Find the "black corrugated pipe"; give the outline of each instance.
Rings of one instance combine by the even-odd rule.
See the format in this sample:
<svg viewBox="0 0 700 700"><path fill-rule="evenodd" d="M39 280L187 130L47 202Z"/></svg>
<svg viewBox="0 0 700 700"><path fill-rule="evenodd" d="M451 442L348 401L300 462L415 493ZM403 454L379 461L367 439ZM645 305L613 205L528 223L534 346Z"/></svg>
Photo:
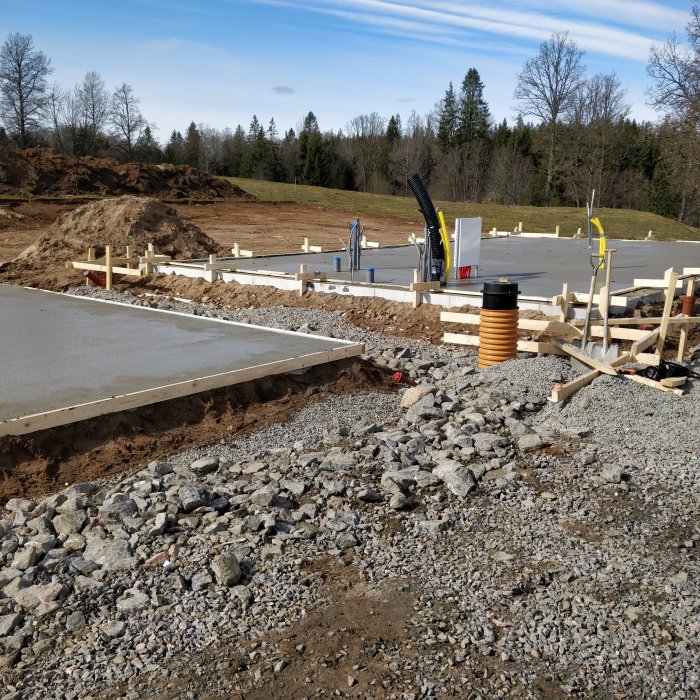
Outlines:
<svg viewBox="0 0 700 700"><path fill-rule="evenodd" d="M421 179L418 175L414 175L408 179L408 184L419 204L420 210L424 217L426 223L431 244L432 258L439 260L444 260L444 252L440 230L440 223L435 208L429 195Z"/></svg>

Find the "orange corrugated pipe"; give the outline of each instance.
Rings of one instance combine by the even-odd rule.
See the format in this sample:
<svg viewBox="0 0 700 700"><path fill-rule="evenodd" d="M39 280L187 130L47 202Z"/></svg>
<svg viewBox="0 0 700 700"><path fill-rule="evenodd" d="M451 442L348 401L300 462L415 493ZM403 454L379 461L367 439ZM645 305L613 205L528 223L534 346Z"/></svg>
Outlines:
<svg viewBox="0 0 700 700"><path fill-rule="evenodd" d="M518 285L504 280L497 282L485 282L482 296L482 307L480 315L479 354L478 360L479 368L492 366L516 357L517 348L518 309L517 305Z"/></svg>

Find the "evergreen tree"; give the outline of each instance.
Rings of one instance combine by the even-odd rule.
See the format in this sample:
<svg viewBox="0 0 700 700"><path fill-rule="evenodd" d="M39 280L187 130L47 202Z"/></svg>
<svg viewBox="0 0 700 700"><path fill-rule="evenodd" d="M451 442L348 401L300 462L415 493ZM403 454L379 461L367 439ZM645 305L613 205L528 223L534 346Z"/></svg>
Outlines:
<svg viewBox="0 0 700 700"><path fill-rule="evenodd" d="M201 152L201 137L198 129L193 120L188 128L185 139L184 146L184 163L195 167L199 167Z"/></svg>
<svg viewBox="0 0 700 700"><path fill-rule="evenodd" d="M455 143L458 123L457 102L452 82L450 82L449 87L445 94L440 110L437 135L437 139L444 152L450 149Z"/></svg>
<svg viewBox="0 0 700 700"><path fill-rule="evenodd" d="M322 137L317 129L309 134L304 161L302 167L301 180L303 184L325 187L329 185L330 165L330 159Z"/></svg>
<svg viewBox="0 0 700 700"><path fill-rule="evenodd" d="M247 148L245 131L239 123L233 135L228 134L224 140L223 145L223 166L224 174L231 176L241 176L241 166L244 155Z"/></svg>
<svg viewBox="0 0 700 700"><path fill-rule="evenodd" d="M508 145L511 139L512 131L508 124L506 119L504 118L502 122L495 128L493 135L493 144L494 148L504 147Z"/></svg>
<svg viewBox="0 0 700 700"><path fill-rule="evenodd" d="M382 151L380 165L380 169L383 176L390 184L392 194L395 194L402 189L402 183L391 176L391 154L402 135L401 130L401 123L400 114L390 116L387 126L384 142L382 145Z"/></svg>
<svg viewBox="0 0 700 700"><path fill-rule="evenodd" d="M243 156L241 163L241 176L244 177L258 179L265 179L265 166L266 146L265 133L256 116L254 114L249 129L247 140L247 148Z"/></svg>
<svg viewBox="0 0 700 700"><path fill-rule="evenodd" d="M277 137L277 129L273 118L271 118L267 131L267 137L264 141L264 178L276 182L283 180L283 169L280 156L280 149Z"/></svg>
<svg viewBox="0 0 700 700"><path fill-rule="evenodd" d="M262 129L256 115L253 115L249 129L248 136L248 140L253 143L258 137Z"/></svg>
<svg viewBox="0 0 700 700"><path fill-rule="evenodd" d="M294 129L289 129L285 134L279 148L281 164L284 179L288 182L294 182L296 178L300 176L300 166L299 143Z"/></svg>
<svg viewBox="0 0 700 700"><path fill-rule="evenodd" d="M137 140L134 152L136 158L139 162L150 163L160 163L163 158L163 153L160 146L154 137L150 126L146 125L143 132Z"/></svg>
<svg viewBox="0 0 700 700"><path fill-rule="evenodd" d="M174 130L173 131L166 146L164 154L166 162L173 164L180 164L184 163L184 140L181 132Z"/></svg>
<svg viewBox="0 0 700 700"><path fill-rule="evenodd" d="M475 68L470 68L464 78L462 84L457 119L457 128L456 139L459 144L469 143L478 139L484 139L488 135L490 120L490 114L488 106L483 96L484 87L478 72Z"/></svg>
<svg viewBox="0 0 700 700"><path fill-rule="evenodd" d="M304 120L302 128L299 137L299 166L300 170L298 174L302 182L306 184L313 184L305 180L310 172L318 171L319 151L320 146L317 144L322 144L318 122L316 117L312 111L309 111ZM312 134L316 134L320 138L314 139L314 152L310 152L310 142ZM311 156L317 161L314 165L308 162Z"/></svg>

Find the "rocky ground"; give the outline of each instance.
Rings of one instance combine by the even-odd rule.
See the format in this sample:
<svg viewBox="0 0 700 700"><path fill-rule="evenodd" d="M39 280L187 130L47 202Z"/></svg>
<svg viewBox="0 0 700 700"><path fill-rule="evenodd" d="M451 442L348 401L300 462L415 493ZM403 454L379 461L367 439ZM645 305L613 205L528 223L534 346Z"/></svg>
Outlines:
<svg viewBox="0 0 700 700"><path fill-rule="evenodd" d="M407 380L401 392L340 395L307 406L290 419L241 438L227 435L209 445L138 465L119 478L73 485L39 500L12 499L0 515L0 662L5 698L304 698L331 696L367 698L492 697L690 698L699 696L700 580L700 498L700 405L696 380L681 398L615 378L601 377L559 407L546 402L553 383L572 377L569 365L556 357L521 359L484 371L476 370L474 354L363 331L322 310L273 308L226 311L187 303L188 311L221 316L367 342L366 360L403 372Z"/></svg>

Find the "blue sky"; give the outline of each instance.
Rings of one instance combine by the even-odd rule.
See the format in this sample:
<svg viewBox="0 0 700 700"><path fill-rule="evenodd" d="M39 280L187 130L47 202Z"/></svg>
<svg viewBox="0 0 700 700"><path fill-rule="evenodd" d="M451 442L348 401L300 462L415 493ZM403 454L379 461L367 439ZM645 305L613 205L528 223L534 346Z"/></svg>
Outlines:
<svg viewBox="0 0 700 700"><path fill-rule="evenodd" d="M315 112L322 130L341 130L354 116L375 111L385 117L399 113L405 121L412 109L422 116L431 110L452 81L457 89L468 69L475 66L484 82L486 98L495 119L513 121L517 110L512 97L518 71L553 31L567 31L586 53L585 63L590 74L615 71L626 87L633 118L655 120L657 115L645 105L646 65L651 44L664 42L674 31L683 37L693 2L673 0L373 0L0 0L0 39L15 31L33 35L35 45L49 56L55 69L52 78L67 88L76 84L89 69L101 74L110 90L126 81L141 99L143 114L158 127L155 135L163 142L175 128L184 132L191 120L218 128L248 126L254 113L265 126L273 116L280 132L299 125L309 110Z"/></svg>

